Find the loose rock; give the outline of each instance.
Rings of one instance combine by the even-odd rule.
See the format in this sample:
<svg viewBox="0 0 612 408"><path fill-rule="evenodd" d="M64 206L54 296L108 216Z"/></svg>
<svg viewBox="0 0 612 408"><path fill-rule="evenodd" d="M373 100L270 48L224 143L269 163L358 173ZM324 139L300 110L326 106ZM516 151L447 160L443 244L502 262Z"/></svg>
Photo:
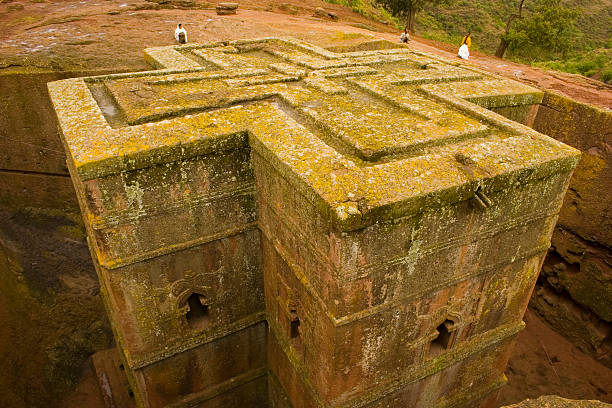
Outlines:
<svg viewBox="0 0 612 408"><path fill-rule="evenodd" d="M299 12L299 8L296 6L292 4L288 3L282 3L279 7L279 9L290 14L297 15Z"/></svg>
<svg viewBox="0 0 612 408"><path fill-rule="evenodd" d="M336 13L332 12L330 12L318 6L315 10L314 14L316 17L325 18L333 20L338 20L338 17Z"/></svg>
<svg viewBox="0 0 612 408"><path fill-rule="evenodd" d="M239 4L237 3L224 3L226 2L217 4L216 9L219 10L235 10L237 9Z"/></svg>
<svg viewBox="0 0 612 408"><path fill-rule="evenodd" d="M236 10L238 7L238 3L218 3L216 7L216 11L217 15L231 15L236 14Z"/></svg>

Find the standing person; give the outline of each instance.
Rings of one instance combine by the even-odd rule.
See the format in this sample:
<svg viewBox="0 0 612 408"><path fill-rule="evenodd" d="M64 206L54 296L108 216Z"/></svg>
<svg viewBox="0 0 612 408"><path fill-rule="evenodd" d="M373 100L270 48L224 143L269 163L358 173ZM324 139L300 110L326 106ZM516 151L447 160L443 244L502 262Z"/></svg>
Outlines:
<svg viewBox="0 0 612 408"><path fill-rule="evenodd" d="M469 49L471 46L471 39L470 32L468 32L462 39L462 45L465 44L466 44Z"/></svg>
<svg viewBox="0 0 612 408"><path fill-rule="evenodd" d="M469 48L471 45L471 39L469 31L462 39L462 43L460 47L458 52L458 56L463 59L468 60L469 58Z"/></svg>
<svg viewBox="0 0 612 408"><path fill-rule="evenodd" d="M408 30L406 26L404 30L404 31L400 36L400 42L403 43L408 43L409 39L410 41Z"/></svg>
<svg viewBox="0 0 612 408"><path fill-rule="evenodd" d="M183 28L181 23L180 22L175 30L175 31L174 35L177 42L181 44L185 44L187 41L187 34L185 29Z"/></svg>

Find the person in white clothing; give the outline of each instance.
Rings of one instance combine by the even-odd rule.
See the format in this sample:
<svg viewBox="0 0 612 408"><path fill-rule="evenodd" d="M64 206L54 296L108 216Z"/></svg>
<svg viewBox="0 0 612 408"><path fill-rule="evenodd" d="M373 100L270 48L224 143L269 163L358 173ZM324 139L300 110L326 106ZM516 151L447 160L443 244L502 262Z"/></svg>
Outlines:
<svg viewBox="0 0 612 408"><path fill-rule="evenodd" d="M408 31L406 26L406 29L405 27L404 31L400 36L400 42L403 43L408 43L409 39L410 40Z"/></svg>
<svg viewBox="0 0 612 408"><path fill-rule="evenodd" d="M177 42L181 44L185 44L187 41L187 35L186 30L181 26L183 25L179 23L176 28L175 31L174 35Z"/></svg>
<svg viewBox="0 0 612 408"><path fill-rule="evenodd" d="M460 47L458 52L458 56L463 59L468 60L469 58L469 48L471 45L471 39L469 31L462 39L462 43Z"/></svg>
<svg viewBox="0 0 612 408"><path fill-rule="evenodd" d="M466 43L462 44L460 48L459 47L458 56L461 58L467 60L469 59L469 49Z"/></svg>

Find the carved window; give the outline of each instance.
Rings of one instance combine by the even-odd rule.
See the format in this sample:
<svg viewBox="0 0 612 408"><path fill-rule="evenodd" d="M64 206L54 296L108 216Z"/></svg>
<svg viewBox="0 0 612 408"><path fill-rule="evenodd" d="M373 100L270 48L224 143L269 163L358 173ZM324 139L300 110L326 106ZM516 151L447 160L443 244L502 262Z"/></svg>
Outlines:
<svg viewBox="0 0 612 408"><path fill-rule="evenodd" d="M291 310L290 308L290 338L293 339L298 338L300 334L300 322L299 318L297 314L297 310L292 308Z"/></svg>
<svg viewBox="0 0 612 408"><path fill-rule="evenodd" d="M194 330L201 330L207 327L210 322L209 307L208 302L205 296L197 293L192 293L187 300L188 311L186 314L187 324Z"/></svg>
<svg viewBox="0 0 612 408"><path fill-rule="evenodd" d="M452 341L453 336L454 322L447 319L436 328L436 337L430 342L429 351L429 357L434 357L438 355L444 351L450 348Z"/></svg>

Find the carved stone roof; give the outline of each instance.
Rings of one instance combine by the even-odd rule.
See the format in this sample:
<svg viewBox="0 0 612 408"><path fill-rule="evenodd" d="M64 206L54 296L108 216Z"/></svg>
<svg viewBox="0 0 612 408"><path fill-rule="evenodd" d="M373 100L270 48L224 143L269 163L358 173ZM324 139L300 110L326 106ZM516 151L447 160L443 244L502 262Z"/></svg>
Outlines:
<svg viewBox="0 0 612 408"><path fill-rule="evenodd" d="M485 108L530 106L540 103L543 93L526 85L491 75L459 62L451 62L404 47L370 51L336 53L291 39L272 38L253 40L147 49L144 56L160 70L59 81L48 85L70 155L71 167L84 180L230 149L249 140L251 147L299 185L303 194L321 204L342 229L352 229L436 203L460 201L472 197L478 188L496 190L572 169L578 161L578 151L497 114Z"/></svg>

